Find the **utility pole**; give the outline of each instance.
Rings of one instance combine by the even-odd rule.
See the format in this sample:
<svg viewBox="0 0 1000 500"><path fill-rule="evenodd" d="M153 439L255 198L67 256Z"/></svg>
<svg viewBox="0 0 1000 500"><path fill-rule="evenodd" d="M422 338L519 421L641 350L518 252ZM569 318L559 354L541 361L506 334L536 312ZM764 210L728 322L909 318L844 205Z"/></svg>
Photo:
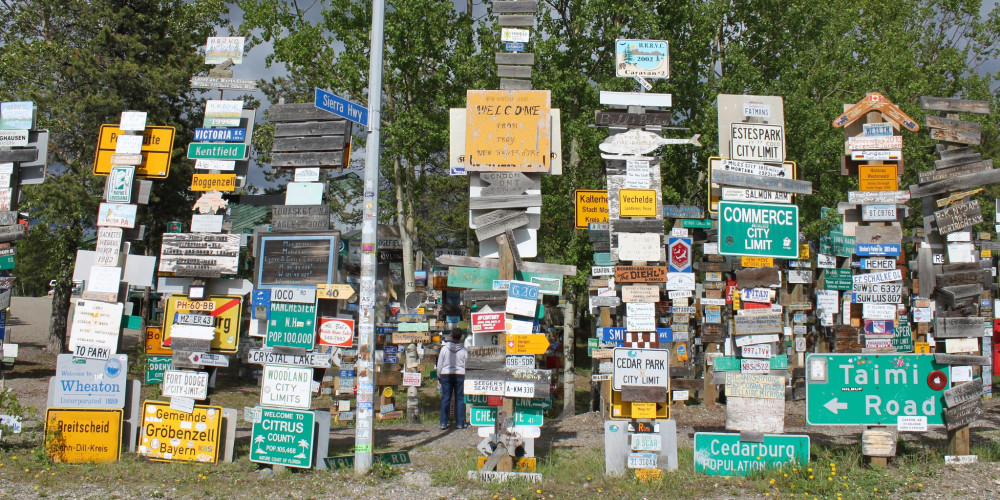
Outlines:
<svg viewBox="0 0 1000 500"><path fill-rule="evenodd" d="M373 0L368 99L369 107L368 119L369 135L366 145L366 159L364 177L361 274L360 285L359 344L357 366L358 382L355 447L355 472L359 475L365 474L371 467L373 459L373 410L374 388L375 312L376 303L375 282L377 273L376 256L378 193L378 179L380 156L380 124L383 58L384 46L384 0ZM368 408L362 409L363 402Z"/></svg>

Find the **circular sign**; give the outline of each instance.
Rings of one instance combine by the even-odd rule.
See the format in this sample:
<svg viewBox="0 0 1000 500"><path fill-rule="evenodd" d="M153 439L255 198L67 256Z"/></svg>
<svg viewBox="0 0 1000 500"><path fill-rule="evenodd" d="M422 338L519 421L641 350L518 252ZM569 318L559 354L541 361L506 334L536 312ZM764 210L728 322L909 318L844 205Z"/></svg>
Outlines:
<svg viewBox="0 0 1000 500"><path fill-rule="evenodd" d="M321 322L318 333L321 344L341 346L345 345L350 346L353 340L353 320L330 319L324 318Z"/></svg>
<svg viewBox="0 0 1000 500"><path fill-rule="evenodd" d="M390 387L386 387L383 392L383 396L387 398L391 398L393 395L393 389Z"/></svg>
<svg viewBox="0 0 1000 500"><path fill-rule="evenodd" d="M946 388L947 384L947 377L941 370L935 370L930 372L927 378L927 383L930 388L935 391L940 391Z"/></svg>

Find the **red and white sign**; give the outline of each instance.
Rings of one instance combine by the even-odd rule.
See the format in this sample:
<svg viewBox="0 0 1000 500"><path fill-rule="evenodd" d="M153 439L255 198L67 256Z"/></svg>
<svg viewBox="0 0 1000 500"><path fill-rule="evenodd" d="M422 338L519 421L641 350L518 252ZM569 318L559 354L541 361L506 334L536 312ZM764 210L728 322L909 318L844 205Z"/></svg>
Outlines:
<svg viewBox="0 0 1000 500"><path fill-rule="evenodd" d="M336 318L321 318L319 320L319 327L317 335L317 343L321 345L344 347L348 348L352 347L354 334L355 322L353 319Z"/></svg>
<svg viewBox="0 0 1000 500"><path fill-rule="evenodd" d="M670 271L681 272L689 272L692 266L691 259L691 243L689 239L683 238L670 238L669 243L669 261Z"/></svg>
<svg viewBox="0 0 1000 500"><path fill-rule="evenodd" d="M474 333L499 332L506 331L505 312L481 312L481 313L471 313L472 331Z"/></svg>

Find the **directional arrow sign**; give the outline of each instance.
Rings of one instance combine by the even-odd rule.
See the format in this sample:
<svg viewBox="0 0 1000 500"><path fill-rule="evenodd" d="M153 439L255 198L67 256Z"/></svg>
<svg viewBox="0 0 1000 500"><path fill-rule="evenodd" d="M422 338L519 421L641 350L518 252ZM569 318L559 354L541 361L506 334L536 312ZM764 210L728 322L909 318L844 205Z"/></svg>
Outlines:
<svg viewBox="0 0 1000 500"><path fill-rule="evenodd" d="M506 353L509 355L534 354L532 355L544 354L548 347L549 343L545 335L539 334L507 334L506 339L507 344Z"/></svg>
<svg viewBox="0 0 1000 500"><path fill-rule="evenodd" d="M345 300L351 298L354 294L354 290L352 286L347 284L317 284L317 297L321 299L336 299Z"/></svg>
<svg viewBox="0 0 1000 500"><path fill-rule="evenodd" d="M944 403L943 392L947 385L948 366L935 362L933 354L897 354L885 355L863 354L811 354L806 359L806 396L807 404L806 419L808 425L896 425L899 416L926 416L928 425L944 425L943 412Z"/></svg>

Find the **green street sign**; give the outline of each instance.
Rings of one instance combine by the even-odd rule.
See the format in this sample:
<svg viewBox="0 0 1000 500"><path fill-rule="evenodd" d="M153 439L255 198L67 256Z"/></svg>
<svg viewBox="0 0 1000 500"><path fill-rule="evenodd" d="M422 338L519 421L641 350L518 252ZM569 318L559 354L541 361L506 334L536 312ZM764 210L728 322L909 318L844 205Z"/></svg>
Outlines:
<svg viewBox="0 0 1000 500"><path fill-rule="evenodd" d="M699 433L694 433L694 464L696 473L714 476L744 476L769 468L778 468L786 464L804 466L810 459L810 437L805 435L765 435L762 442L741 442L739 433Z"/></svg>
<svg viewBox="0 0 1000 500"><path fill-rule="evenodd" d="M404 451L381 453L377 453L373 454L373 463L383 463L391 465L402 465L411 463L410 457L408 451ZM330 470L350 469L354 468L354 455L344 455L346 456L327 457L323 459Z"/></svg>
<svg viewBox="0 0 1000 500"><path fill-rule="evenodd" d="M807 406L806 419L808 425L897 425L897 416L925 416L929 425L943 425L943 391L948 385L948 367L934 362L933 354L812 354L806 357L806 394Z"/></svg>
<svg viewBox="0 0 1000 500"><path fill-rule="evenodd" d="M495 424L497 413L497 407L480 407L474 406L470 408L470 422L472 426L490 426Z"/></svg>
<svg viewBox="0 0 1000 500"><path fill-rule="evenodd" d="M311 411L302 411L261 408L261 422L253 424L250 457L251 462L302 468L312 468L315 414Z"/></svg>
<svg viewBox="0 0 1000 500"><path fill-rule="evenodd" d="M756 256L790 259L798 259L798 207L794 205L740 202L723 200L719 202L719 253L723 255Z"/></svg>
<svg viewBox="0 0 1000 500"><path fill-rule="evenodd" d="M841 227L838 224L837 228L826 234L820 236L819 245L819 253L828 254L844 257L849 257L853 254L856 244L856 238L852 236L848 237L843 234Z"/></svg>
<svg viewBox="0 0 1000 500"><path fill-rule="evenodd" d="M514 426L541 426L544 422L544 410L541 408L519 408L515 407L514 416Z"/></svg>
<svg viewBox="0 0 1000 500"><path fill-rule="evenodd" d="M231 144L215 143L190 143L187 155L188 159L206 159L229 160L242 160L246 158L246 144L238 143Z"/></svg>
<svg viewBox="0 0 1000 500"><path fill-rule="evenodd" d="M165 371L172 369L172 356L148 356L147 358L148 366L145 375L145 384L161 384L163 381Z"/></svg>
<svg viewBox="0 0 1000 500"><path fill-rule="evenodd" d="M593 254L594 262L594 266L609 266L614 265L614 261L611 258L610 252L596 252Z"/></svg>
<svg viewBox="0 0 1000 500"><path fill-rule="evenodd" d="M447 283L449 287L464 288L479 290L492 290L494 281L499 279L499 270L486 268L451 266L448 271ZM517 271L514 278L520 281L532 282L540 285L543 291L547 289L551 292L561 290L562 284L562 277L556 274ZM558 280L558 284L553 284L554 280Z"/></svg>
<svg viewBox="0 0 1000 500"><path fill-rule="evenodd" d="M733 356L722 356L714 358L713 363L713 370L717 372L734 371L741 371L741 363L740 358ZM770 369L775 370L782 370L788 368L787 355L783 354L769 357Z"/></svg>
<svg viewBox="0 0 1000 500"><path fill-rule="evenodd" d="M13 255L9 255L7 256L0 256L0 270L9 270L15 268L15 260Z"/></svg>
<svg viewBox="0 0 1000 500"><path fill-rule="evenodd" d="M541 407L533 407L523 406L519 407L515 404L514 419L514 426L539 426L543 425L545 408ZM491 426L495 424L498 410L498 407L486 407L472 406L470 409L470 423L474 426Z"/></svg>
<svg viewBox="0 0 1000 500"><path fill-rule="evenodd" d="M711 219L682 219L682 228L698 228L711 229L713 222Z"/></svg>
<svg viewBox="0 0 1000 500"><path fill-rule="evenodd" d="M850 291L853 287L853 274L851 269L824 269L824 288L830 290L835 290Z"/></svg>
<svg viewBox="0 0 1000 500"><path fill-rule="evenodd" d="M912 353L914 350L914 345L910 325L909 327L908 321L905 317L901 317L891 340L891 344L896 350L896 352L907 353Z"/></svg>
<svg viewBox="0 0 1000 500"><path fill-rule="evenodd" d="M540 408L546 410L552 408L552 402L551 398L514 398L514 408ZM482 395L470 395L466 394L464 397L465 404L472 405L488 405L488 396Z"/></svg>
<svg viewBox="0 0 1000 500"><path fill-rule="evenodd" d="M316 304L280 302L271 302L266 341L266 346L271 347L281 346L303 348L309 351L313 349L316 335L315 330Z"/></svg>

